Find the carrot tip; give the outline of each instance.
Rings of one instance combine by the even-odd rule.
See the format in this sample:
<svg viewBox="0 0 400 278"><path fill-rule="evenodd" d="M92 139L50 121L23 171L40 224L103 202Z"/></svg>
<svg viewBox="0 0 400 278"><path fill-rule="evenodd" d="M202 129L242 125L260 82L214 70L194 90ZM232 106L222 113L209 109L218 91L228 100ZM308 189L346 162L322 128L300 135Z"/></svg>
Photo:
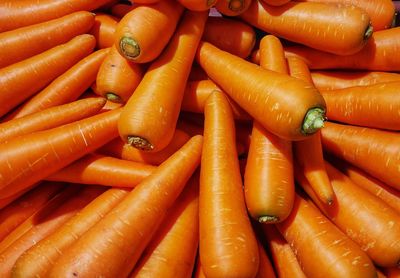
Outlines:
<svg viewBox="0 0 400 278"><path fill-rule="evenodd" d="M148 151L154 149L154 146L147 140L141 137L137 136L128 136L127 138L128 144L129 144L134 147L139 149L142 150Z"/></svg>
<svg viewBox="0 0 400 278"><path fill-rule="evenodd" d="M106 93L105 95L106 99L112 102L121 103L123 102L121 98L117 95L113 93Z"/></svg>
<svg viewBox="0 0 400 278"><path fill-rule="evenodd" d="M308 110L304 119L303 122L302 130L303 134L310 135L308 134L313 134L318 131L318 130L324 126L324 122L326 119L325 114L325 110L319 107L315 107Z"/></svg>
<svg viewBox="0 0 400 278"><path fill-rule="evenodd" d="M258 218L258 221L261 223L268 223L277 222L279 221L279 217L275 216L265 215L266 216L262 216Z"/></svg>
<svg viewBox="0 0 400 278"><path fill-rule="evenodd" d="M138 45L137 41L130 37L125 36L121 38L119 43L120 49L123 55L128 59L134 59L138 56L139 56L141 51L140 48L139 43Z"/></svg>
<svg viewBox="0 0 400 278"><path fill-rule="evenodd" d="M373 33L373 27L370 23L365 31L364 36L364 40L366 40L370 38Z"/></svg>

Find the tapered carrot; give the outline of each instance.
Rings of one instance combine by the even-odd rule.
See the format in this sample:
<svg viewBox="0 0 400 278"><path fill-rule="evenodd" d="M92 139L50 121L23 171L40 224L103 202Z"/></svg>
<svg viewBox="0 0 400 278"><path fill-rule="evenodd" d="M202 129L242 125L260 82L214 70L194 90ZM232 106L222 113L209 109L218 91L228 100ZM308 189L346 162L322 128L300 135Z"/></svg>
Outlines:
<svg viewBox="0 0 400 278"><path fill-rule="evenodd" d="M263 69L254 64L219 49L206 42L201 42L198 49L197 60L213 81L218 85L237 103L266 129L280 137L291 140L299 140L304 139L309 135L314 133L323 126L325 104L323 98L316 89L309 86L306 82L287 75Z"/></svg>
<svg viewBox="0 0 400 278"><path fill-rule="evenodd" d="M285 52L287 56L292 55L298 56L305 60L310 69L352 69L376 71L400 71L400 27L396 27L374 32L364 47L359 51L351 55L344 56L332 54L303 46L291 46L285 47Z"/></svg>
<svg viewBox="0 0 400 278"><path fill-rule="evenodd" d="M288 66L285 58L282 44L279 38L273 35L266 35L261 38L259 43L260 57L260 61L259 63L262 68L274 71L280 73L284 74L288 74L289 72Z"/></svg>
<svg viewBox="0 0 400 278"><path fill-rule="evenodd" d="M145 250L130 276L128 277L163 277L167 278L182 277L190 277L192 273L197 253L199 237L199 221L198 190L199 174L194 174L189 181L184 190L166 215L165 219Z"/></svg>
<svg viewBox="0 0 400 278"><path fill-rule="evenodd" d="M115 36L115 44L120 54L130 60L140 63L150 62L160 55L160 54L165 47L172 36L183 11L183 6L172 0L164 0L152 5L141 5L126 14L117 25Z"/></svg>
<svg viewBox="0 0 400 278"><path fill-rule="evenodd" d="M285 4L291 1L292 0L261 0L265 3L272 6L280 6Z"/></svg>
<svg viewBox="0 0 400 278"><path fill-rule="evenodd" d="M126 277L135 265L141 254L160 224L167 211L172 205L184 187L187 181L199 164L202 145L202 136L194 136L185 145L162 164L147 178L143 181L103 218L78 239L75 243L65 250L64 255L59 258L49 272L47 277L69 277L74 274L82 276Z"/></svg>
<svg viewBox="0 0 400 278"><path fill-rule="evenodd" d="M331 122L327 122L326 126L321 131L322 145L325 151L347 161L374 176L395 189L400 190L400 171L398 167L400 159L400 139L397 132L393 132L380 130L369 128L346 125Z"/></svg>
<svg viewBox="0 0 400 278"><path fill-rule="evenodd" d="M372 262L365 252L354 242L325 217L316 207L310 204L300 196L296 194L293 211L289 217L283 222L277 224L277 227L283 236L290 245L300 263L304 272L307 277L376 277L376 271Z"/></svg>
<svg viewBox="0 0 400 278"><path fill-rule="evenodd" d="M247 213L243 192L235 141L235 126L229 102L222 92L213 92L207 100L205 108L204 143L201 161L199 202L200 218L200 231L199 252L203 270L206 277L256 277L259 265L259 258L257 241Z"/></svg>
<svg viewBox="0 0 400 278"><path fill-rule="evenodd" d="M146 177L152 173L156 167L143 163L130 161L96 154L89 154L77 160L45 178L47 180L83 184L95 184L107 186L122 187L126 187L130 188L134 187L142 181Z"/></svg>
<svg viewBox="0 0 400 278"><path fill-rule="evenodd" d="M256 35L254 29L249 25L243 22L236 19L221 17L209 17L206 23L202 39L218 47L223 50L231 53L240 57L245 58L249 56L255 44L256 40Z"/></svg>
<svg viewBox="0 0 400 278"><path fill-rule="evenodd" d="M56 231L62 225L77 213L85 206L104 191L104 189L97 186L95 187L86 187L84 188L74 196L67 200L56 209L50 213L46 219L43 219L43 222L38 223L0 254L0 262L2 266L0 270L1 277L10 277L12 268L18 258L24 252L49 235Z"/></svg>
<svg viewBox="0 0 400 278"><path fill-rule="evenodd" d="M18 1L10 0L0 2L0 32L2 32L42 22L61 17L68 14L79 11L89 11L94 10L112 1L113 0L101 0L97 1L83 0L72 1L66 0L42 0L33 2L29 0L20 0Z"/></svg>
<svg viewBox="0 0 400 278"><path fill-rule="evenodd" d="M258 243L259 256L260 260L259 267L256 277L257 278L265 278L269 277L274 278L276 277L273 267L266 253L266 251L260 242L259 240Z"/></svg>
<svg viewBox="0 0 400 278"><path fill-rule="evenodd" d="M62 168L77 159L92 151L118 136L117 127L117 121L121 112L119 109L97 115L72 123L55 128L30 134L12 139L4 143L0 144L0 166L0 196L6 197L14 194L42 179L48 175Z"/></svg>
<svg viewBox="0 0 400 278"><path fill-rule="evenodd" d="M97 150L97 152L126 160L145 163L153 165L159 165L186 143L190 137L187 133L177 128L170 143L162 150L158 152L148 152L140 150L124 142L119 138L113 140Z"/></svg>
<svg viewBox="0 0 400 278"><path fill-rule="evenodd" d="M363 9L353 6L335 5L323 3L309 2L300 2L292 1L280 6L270 6L258 1L253 1L248 10L239 17L254 26L273 35L323 51L340 55L349 55L360 51L365 45L372 33L372 29L369 16Z"/></svg>
<svg viewBox="0 0 400 278"><path fill-rule="evenodd" d="M214 6L217 1L218 0L178 0L179 3L187 9L189 10L196 11L207 11L212 7Z"/></svg>
<svg viewBox="0 0 400 278"><path fill-rule="evenodd" d="M86 99L78 100L74 102L49 108L20 118L14 119L0 123L0 143L7 141L15 137L20 136L34 132L53 128L79 120L93 115L100 111L106 102L105 99L97 98L88 98Z"/></svg>
<svg viewBox="0 0 400 278"><path fill-rule="evenodd" d="M96 49L108 48L113 45L115 41L115 36L114 38L116 28L119 21L119 18L113 16L105 13L96 13L93 27L91 28L90 32L96 39Z"/></svg>
<svg viewBox="0 0 400 278"><path fill-rule="evenodd" d="M196 50L198 44L203 31L205 22L208 16L207 12L193 12L188 10L185 13L173 37L165 50L162 54L150 67L132 96L129 99L125 106L118 123L119 134L124 141L139 149L155 151L162 150L171 141L179 114L185 87Z"/></svg>
<svg viewBox="0 0 400 278"><path fill-rule="evenodd" d="M253 0L218 0L215 5L215 7L220 14L227 16L237 16L245 12L249 7L252 1Z"/></svg>
<svg viewBox="0 0 400 278"><path fill-rule="evenodd" d="M108 54L105 58L98 71L96 79L96 93L114 102L125 103L133 93L142 79L143 73L142 67L136 63L128 60L119 53L115 46L112 46Z"/></svg>
<svg viewBox="0 0 400 278"><path fill-rule="evenodd" d="M123 199L129 192L127 189L111 188L100 195L88 204L78 213L61 226L54 232L23 253L17 260L12 270L12 277L40 277L45 276L47 272L52 266L54 261L62 255L64 250L92 226L96 223Z"/></svg>

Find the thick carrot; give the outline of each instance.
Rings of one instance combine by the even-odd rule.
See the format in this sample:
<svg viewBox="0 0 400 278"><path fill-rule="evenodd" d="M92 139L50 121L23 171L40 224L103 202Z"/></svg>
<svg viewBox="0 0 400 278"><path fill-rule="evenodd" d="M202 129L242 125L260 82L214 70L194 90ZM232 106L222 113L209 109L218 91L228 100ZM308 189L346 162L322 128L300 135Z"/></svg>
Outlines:
<svg viewBox="0 0 400 278"><path fill-rule="evenodd" d="M17 260L12 270L12 277L44 277L53 264L56 259L63 255L63 251L92 226L96 223L123 199L129 192L127 189L111 188L100 195L88 204L78 213L61 226L54 232L23 253Z"/></svg>
<svg viewBox="0 0 400 278"><path fill-rule="evenodd" d="M354 242L325 217L317 208L296 194L293 211L289 217L283 222L277 224L277 227L288 243L289 243L301 265L305 275L309 277L376 277L376 271L372 262L365 252Z"/></svg>
<svg viewBox="0 0 400 278"><path fill-rule="evenodd" d="M198 44L204 29L204 25L208 15L207 12L194 12L187 10L184 15L178 27L166 49L156 61L152 63L133 95L129 99L124 108L118 123L118 128L121 138L126 142L137 148L149 151L159 151L166 147L171 141L176 126L184 93L185 87Z"/></svg>
<svg viewBox="0 0 400 278"><path fill-rule="evenodd" d="M218 85L237 103L266 129L280 137L291 140L299 140L304 139L309 135L314 133L323 126L325 106L323 98L315 88L313 88L303 81L287 75L263 69L254 64L219 49L206 42L201 42L198 49L197 60L213 81Z"/></svg>
<svg viewBox="0 0 400 278"><path fill-rule="evenodd" d="M98 8L114 0L100 0L96 1L86 0L77 0L72 2L68 0L43 0L39 1L23 0L16 1L12 0L5 0L0 3L0 32L3 32L38 23L61 17L68 14L79 11L90 11Z"/></svg>
<svg viewBox="0 0 400 278"><path fill-rule="evenodd" d="M266 277L275 278L276 276L273 267L270 260L269 259L267 253L266 255L266 251L260 241L258 241L259 259L260 257L259 268L256 277L257 278L268 278Z"/></svg>
<svg viewBox="0 0 400 278"><path fill-rule="evenodd" d="M125 103L133 93L142 79L143 74L143 70L140 64L128 60L120 54L114 44L105 58L98 71L96 79L96 93L106 98L111 101L121 103Z"/></svg>
<svg viewBox="0 0 400 278"><path fill-rule="evenodd" d="M400 170L398 166L400 162L400 139L397 132L393 132L380 130L369 128L338 124L331 122L327 122L325 127L321 131L322 144L325 151L347 161L374 176L395 189L400 190Z"/></svg>
<svg viewBox="0 0 400 278"><path fill-rule="evenodd" d="M259 258L257 241L246 210L235 140L235 129L233 117L229 102L223 92L213 92L207 100L205 108L204 143L201 161L199 202L200 216L200 231L199 252L203 270L206 277L256 277L259 265Z"/></svg>
<svg viewBox="0 0 400 278"><path fill-rule="evenodd" d="M83 184L95 184L107 186L122 187L126 187L130 188L134 187L142 181L146 177L152 173L156 167L147 164L120 159L96 154L88 154L56 172L44 178L47 180Z"/></svg>
<svg viewBox="0 0 400 278"><path fill-rule="evenodd" d="M104 105L106 101L105 99L97 98L85 98L87 99L78 100L74 102L49 108L20 118L14 119L0 123L0 143L7 141L15 137L25 135L34 132L53 128L79 120L93 115L100 111L100 110Z"/></svg>
<svg viewBox="0 0 400 278"><path fill-rule="evenodd" d="M256 40L256 35L254 29L249 25L243 22L236 19L231 18L219 17L209 17L206 23L202 39L214 45L223 50L231 53L240 57L245 58L249 56L255 44Z"/></svg>
<svg viewBox="0 0 400 278"><path fill-rule="evenodd" d="M291 1L292 0L261 0L265 3L272 6L280 6L285 4Z"/></svg>
<svg viewBox="0 0 400 278"><path fill-rule="evenodd" d="M0 33L0 68L4 67L31 57L58 45L68 42L69 40L78 35L88 32L94 23L94 16L91 12L80 11L55 19L41 23L24 27L6 32Z"/></svg>
<svg viewBox="0 0 400 278"><path fill-rule="evenodd" d="M395 82L388 82L371 85L351 87L333 90L321 91L327 106L327 116L329 120L335 121L348 124L373 128L395 130L400 130L400 81Z"/></svg>
<svg viewBox="0 0 400 278"><path fill-rule="evenodd" d="M196 11L207 11L213 6L214 6L217 1L218 0L178 0L179 3L187 9L189 10Z"/></svg>
<svg viewBox="0 0 400 278"><path fill-rule="evenodd" d="M115 35L115 44L120 54L130 60L141 63L149 62L157 58L168 43L172 36L183 11L183 7L174 0L164 0L152 5L141 5L127 13L118 23Z"/></svg>
<svg viewBox="0 0 400 278"><path fill-rule="evenodd" d="M185 145L162 164L147 178L143 181L103 218L78 239L75 243L65 250L64 255L59 258L49 272L47 277L69 277L74 274L80 276L126 277L132 269L162 221L167 211L172 205L199 164L202 145L202 136L194 136Z"/></svg>
<svg viewBox="0 0 400 278"><path fill-rule="evenodd" d="M121 112L119 109L97 115L72 123L48 130L37 132L12 139L4 143L0 144L0 166L0 196L7 197L19 192L52 173L64 167L75 160L96 149L114 138L118 136L117 127L117 121Z"/></svg>
<svg viewBox="0 0 400 278"><path fill-rule="evenodd" d="M181 277L183 278L191 276L195 262L198 247L199 235L199 221L198 190L199 176L197 171L191 178L183 191L173 206L169 209L164 221L151 240L134 269L129 277L140 277L144 278L149 277L163 277L168 278Z"/></svg>
<svg viewBox="0 0 400 278"><path fill-rule="evenodd" d="M305 2L301 2L291 1L284 5L278 6L270 6L265 4L260 1L252 1L252 3L247 11L239 16L250 24L264 31L279 37L311 47L323 51L340 55L349 55L360 51L365 45L372 33L372 29L369 16L363 9L353 6L336 5L323 3Z"/></svg>
<svg viewBox="0 0 400 278"><path fill-rule="evenodd" d="M113 45L115 41L115 36L114 38L116 28L119 21L119 18L113 16L109 14L103 13L96 13L93 27L91 28L90 32L96 39L96 49L108 48Z"/></svg>
<svg viewBox="0 0 400 278"><path fill-rule="evenodd" d="M237 16L245 12L249 7L252 1L253 0L218 0L215 5L215 7L220 14L227 16Z"/></svg>
<svg viewBox="0 0 400 278"><path fill-rule="evenodd" d="M303 46L291 46L285 47L285 52L287 56L292 55L298 56L305 60L310 69L351 69L377 71L388 71L393 72L400 71L400 27L396 27L374 32L364 47L359 51L351 55L343 56L325 52L324 50L321 51Z"/></svg>

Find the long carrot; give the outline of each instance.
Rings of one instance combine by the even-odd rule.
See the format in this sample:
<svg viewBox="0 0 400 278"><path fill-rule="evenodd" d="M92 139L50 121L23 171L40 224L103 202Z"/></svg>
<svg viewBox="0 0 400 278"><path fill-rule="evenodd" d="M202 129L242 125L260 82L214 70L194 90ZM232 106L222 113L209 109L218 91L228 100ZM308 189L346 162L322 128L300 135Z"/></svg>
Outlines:
<svg viewBox="0 0 400 278"><path fill-rule="evenodd" d="M263 69L254 64L219 49L206 42L201 42L198 49L197 60L213 81L218 85L237 103L266 129L280 137L291 140L299 140L304 139L309 135L314 133L323 126L325 105L323 98L316 89L309 86L306 82L287 75Z"/></svg>
<svg viewBox="0 0 400 278"><path fill-rule="evenodd" d="M0 144L0 166L0 196L6 197L14 194L42 179L48 175L64 167L73 161L92 151L118 136L117 127L117 121L121 112L119 109L97 115L72 123L55 128L30 134L12 139L4 143Z"/></svg>
<svg viewBox="0 0 400 278"><path fill-rule="evenodd" d="M338 124L331 122L327 122L325 127L321 131L322 144L325 151L349 162L367 172L378 179L400 191L400 172L398 168L400 161L400 139L397 133L369 128Z"/></svg>
<svg viewBox="0 0 400 278"><path fill-rule="evenodd" d="M237 16L245 12L249 7L252 1L253 0L218 0L215 5L215 7L220 14L227 16Z"/></svg>
<svg viewBox="0 0 400 278"><path fill-rule="evenodd" d="M354 242L325 217L316 207L310 204L300 196L296 194L293 211L289 217L283 222L277 224L277 227L288 243L289 243L301 265L306 277L376 277L376 271L372 262L365 252Z"/></svg>
<svg viewBox="0 0 400 278"><path fill-rule="evenodd" d="M126 142L137 148L145 150L157 151L161 150L171 141L179 114L185 87L196 50L198 44L203 31L205 22L207 18L207 12L193 12L188 10L185 13L175 33L167 47L160 57L151 65L134 93L129 99L125 106L118 123L118 128L121 138Z"/></svg>
<svg viewBox="0 0 400 278"><path fill-rule="evenodd" d="M64 250L92 226L96 223L123 199L129 192L127 189L111 188L100 195L83 208L79 213L74 216L53 233L39 242L31 248L24 252L17 260L12 270L12 277L40 277L45 276L47 272L52 266L54 261L62 255Z"/></svg>
<svg viewBox="0 0 400 278"><path fill-rule="evenodd" d="M189 10L196 11L207 11L213 6L214 6L217 1L218 0L178 0L179 3L187 9Z"/></svg>
<svg viewBox="0 0 400 278"><path fill-rule="evenodd" d="M37 24L24 27L6 32L0 33L0 68L4 67L31 57L58 45L68 42L69 40L78 35L88 32L94 23L94 16L91 12L80 11L63 17Z"/></svg>
<svg viewBox="0 0 400 278"><path fill-rule="evenodd" d="M235 142L235 126L229 102L222 92L213 92L207 100L205 108L204 143L201 161L199 202L200 216L200 231L199 252L203 270L206 277L256 277L259 265L259 258L257 241L246 210L238 159Z"/></svg>
<svg viewBox="0 0 400 278"><path fill-rule="evenodd" d="M270 6L265 4L260 1L253 1L248 10L239 17L254 26L273 35L317 49L327 52L342 55L349 55L360 51L365 45L372 33L372 29L369 16L363 9L353 6L330 5L325 3L307 2L300 2L292 1L280 6Z"/></svg>
<svg viewBox="0 0 400 278"><path fill-rule="evenodd" d="M119 21L119 18L113 16L109 14L99 12L101 13L96 13L93 27L90 29L90 33L96 38L96 49L108 48L113 45L115 41L115 36L114 38L116 28Z"/></svg>
<svg viewBox="0 0 400 278"><path fill-rule="evenodd" d="M141 63L149 62L158 57L172 36L183 11L183 6L172 0L164 0L152 5L141 5L126 14L117 25L115 36L115 44L120 54L130 60Z"/></svg>
<svg viewBox="0 0 400 278"><path fill-rule="evenodd" d="M0 107L0 116L4 115L23 101L50 83L54 79L66 71L77 62L84 57L92 52L95 42L94 36L84 34L76 37L64 44L52 48L46 51L32 57L6 67L0 69L0 82L2 85L0 88L0 101L2 104Z"/></svg>
<svg viewBox="0 0 400 278"><path fill-rule="evenodd" d="M58 259L48 274L48 277L69 277L75 273L79 276L126 277L135 265L141 254L160 224L167 210L171 207L200 162L202 143L202 136L194 136L185 145L162 164L149 177L144 180L115 207L65 251L64 255Z"/></svg>

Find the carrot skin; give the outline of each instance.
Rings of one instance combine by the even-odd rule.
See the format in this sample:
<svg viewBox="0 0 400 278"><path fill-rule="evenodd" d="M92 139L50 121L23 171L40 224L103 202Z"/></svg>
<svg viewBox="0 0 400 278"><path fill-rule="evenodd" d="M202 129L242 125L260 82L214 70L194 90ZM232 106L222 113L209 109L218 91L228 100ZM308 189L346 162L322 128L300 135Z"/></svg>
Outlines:
<svg viewBox="0 0 400 278"><path fill-rule="evenodd" d="M119 20L118 18L105 13L96 13L93 25L89 33L93 35L96 39L96 49L100 49L107 48L111 47L114 43L115 39L115 31Z"/></svg>

